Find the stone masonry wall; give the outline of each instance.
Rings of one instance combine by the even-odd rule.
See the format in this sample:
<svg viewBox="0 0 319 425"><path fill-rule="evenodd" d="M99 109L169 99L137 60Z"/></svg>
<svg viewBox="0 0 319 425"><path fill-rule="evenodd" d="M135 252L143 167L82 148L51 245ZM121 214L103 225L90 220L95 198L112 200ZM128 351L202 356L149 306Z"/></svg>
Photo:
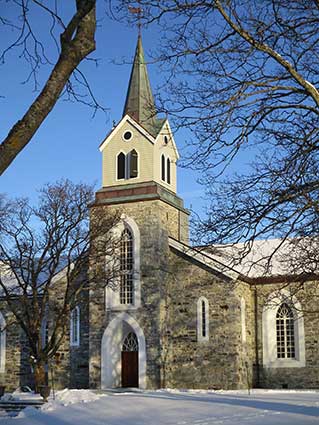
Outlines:
<svg viewBox="0 0 319 425"><path fill-rule="evenodd" d="M249 288L242 284L242 289L233 281L226 280L205 270L197 265L176 255L176 253L170 253L170 275L165 297L162 301L161 325L162 329L162 385L167 387L190 388L219 388L230 389L247 387L247 374L241 334L240 307L240 298L237 293L246 292L245 296L249 298ZM209 342L197 342L197 301L200 296L205 296L209 303ZM251 343L251 334L246 341L250 351Z"/></svg>
<svg viewBox="0 0 319 425"><path fill-rule="evenodd" d="M319 388L319 311L317 302L319 293L318 282L307 282L303 284L303 288L296 284L292 284L288 287L286 283L270 284L261 284L256 287L258 298L258 347L260 362L260 386L267 388ZM279 291L281 287L294 293L294 292L303 309L304 323L305 343L306 363L305 367L275 368L267 368L263 366L262 331L262 314L263 308L268 297L275 291Z"/></svg>
<svg viewBox="0 0 319 425"><path fill-rule="evenodd" d="M173 231L178 222L175 216L171 219L165 212L165 204L161 201L150 201L108 206L99 206L95 207L122 213L135 220L140 232L140 248L141 252L140 267L141 307L135 310L129 310L128 314L134 318L143 330L146 342L147 372L147 388L156 388L160 387L160 346L159 317L162 288L166 275L168 251L168 227ZM105 310L105 296L104 283L98 284L94 281L90 294L90 387L99 389L101 382L101 343L103 334L109 323L117 314L117 310ZM177 228L174 232L177 236Z"/></svg>

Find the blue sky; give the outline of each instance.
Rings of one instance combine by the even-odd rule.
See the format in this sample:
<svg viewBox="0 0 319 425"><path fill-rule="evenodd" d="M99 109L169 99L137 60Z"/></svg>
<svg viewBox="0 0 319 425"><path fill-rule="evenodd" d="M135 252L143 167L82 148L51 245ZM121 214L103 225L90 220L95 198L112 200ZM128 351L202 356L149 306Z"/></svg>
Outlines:
<svg viewBox="0 0 319 425"><path fill-rule="evenodd" d="M35 200L37 196L37 189L47 182L53 182L61 178L68 178L76 182L95 182L97 189L101 187L101 154L97 148L112 126L112 120L118 121L121 117L131 68L131 65L122 63L131 61L135 50L137 35L137 28L129 28L125 24L114 21L107 17L102 1L99 5L98 14L99 22L96 36L97 48L92 57L99 59L99 64L96 68L93 62L84 62L80 68L85 74L99 102L109 109L107 114L99 113L93 119L91 110L83 105L60 100L26 148L22 151L0 179L0 191L13 197L22 196ZM5 63L0 66L1 89L0 94L0 136L2 140L15 122L21 118L37 94L34 90L32 81L23 83L28 74L28 67L17 51L12 51L7 55ZM178 194L184 198L186 207L191 207L199 214L204 204L201 198L204 193L203 188L196 183L198 175L190 170L178 169ZM157 46L158 38L156 28L143 30L143 43L146 54ZM149 64L148 68L153 91L162 82L157 64ZM0 35L0 45L2 49L14 38L14 32L8 28L2 29ZM45 34L47 23L40 14L34 17L34 25L39 34ZM175 136L178 147L182 151L187 134L179 131ZM50 69L47 65L40 71L38 76L41 88ZM54 57L56 53L53 45L49 45L46 40L50 57ZM8 10L9 17L12 12Z"/></svg>

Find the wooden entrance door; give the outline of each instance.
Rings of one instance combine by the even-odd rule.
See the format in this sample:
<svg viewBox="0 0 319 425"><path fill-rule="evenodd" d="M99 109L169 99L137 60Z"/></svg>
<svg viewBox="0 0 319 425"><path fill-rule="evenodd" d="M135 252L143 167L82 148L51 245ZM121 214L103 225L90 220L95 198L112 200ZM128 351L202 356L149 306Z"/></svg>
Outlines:
<svg viewBox="0 0 319 425"><path fill-rule="evenodd" d="M138 387L139 382L138 361L138 341L134 332L130 332L126 337L123 342L121 359L121 363L122 387Z"/></svg>
<svg viewBox="0 0 319 425"><path fill-rule="evenodd" d="M123 351L122 354L122 387L138 387L138 353L137 351L133 351L127 352Z"/></svg>

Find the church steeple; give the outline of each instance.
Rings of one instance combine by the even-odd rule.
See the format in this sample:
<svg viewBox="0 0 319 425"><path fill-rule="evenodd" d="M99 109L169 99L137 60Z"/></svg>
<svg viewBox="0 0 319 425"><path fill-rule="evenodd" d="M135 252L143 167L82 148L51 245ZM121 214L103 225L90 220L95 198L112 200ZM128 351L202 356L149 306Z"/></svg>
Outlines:
<svg viewBox="0 0 319 425"><path fill-rule="evenodd" d="M149 133L155 137L158 133L159 127L163 122L163 120L157 120L156 115L156 110L153 96L148 76L146 63L145 62L144 53L142 43L141 36L139 34L136 48L134 60L131 72L127 94L123 113L123 117L127 114L144 127Z"/></svg>

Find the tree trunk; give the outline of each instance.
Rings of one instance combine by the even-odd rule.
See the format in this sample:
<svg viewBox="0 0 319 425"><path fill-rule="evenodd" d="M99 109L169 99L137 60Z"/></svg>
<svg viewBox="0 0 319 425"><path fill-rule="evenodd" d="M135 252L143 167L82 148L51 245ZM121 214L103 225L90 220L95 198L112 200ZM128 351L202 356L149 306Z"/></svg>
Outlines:
<svg viewBox="0 0 319 425"><path fill-rule="evenodd" d="M39 390L40 386L44 386L47 385L47 378L45 368L45 364L42 362L38 361L34 366L34 372L35 388L35 392L39 394Z"/></svg>
<svg viewBox="0 0 319 425"><path fill-rule="evenodd" d="M83 59L90 53L95 50L95 42L94 37L96 25L95 18L95 0L77 0L77 11L60 37L61 39L61 51L58 60L53 69L44 87L39 95L34 101L21 120L17 121L10 131L7 136L0 145L0 175L4 172L22 149L26 146L56 103L71 75Z"/></svg>

